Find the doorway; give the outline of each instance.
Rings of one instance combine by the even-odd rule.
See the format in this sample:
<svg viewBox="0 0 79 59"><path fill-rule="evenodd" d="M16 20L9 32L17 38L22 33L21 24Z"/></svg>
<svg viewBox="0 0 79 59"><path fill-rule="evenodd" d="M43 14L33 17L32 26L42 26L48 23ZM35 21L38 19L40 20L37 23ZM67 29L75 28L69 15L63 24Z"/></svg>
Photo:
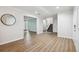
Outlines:
<svg viewBox="0 0 79 59"><path fill-rule="evenodd" d="M27 31L36 33L37 29L37 20L36 22L37 19L33 17L25 16L24 15L25 26L25 30L29 30Z"/></svg>
<svg viewBox="0 0 79 59"><path fill-rule="evenodd" d="M53 30L53 19L51 18L47 18L43 20L43 32L51 32L52 34Z"/></svg>

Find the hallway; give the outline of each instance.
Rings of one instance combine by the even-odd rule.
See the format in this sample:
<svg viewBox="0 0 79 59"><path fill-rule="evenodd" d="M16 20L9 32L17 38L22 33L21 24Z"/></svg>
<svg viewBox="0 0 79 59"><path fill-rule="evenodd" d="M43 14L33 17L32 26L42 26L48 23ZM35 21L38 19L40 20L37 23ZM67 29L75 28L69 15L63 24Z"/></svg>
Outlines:
<svg viewBox="0 0 79 59"><path fill-rule="evenodd" d="M27 44L27 42L25 46L24 41L23 39L18 41L6 44L0 46L0 51L4 51L13 52L17 52L15 51L20 52L18 51L22 52L24 51L25 52L75 52L76 51L75 48L74 44L72 39L61 38L57 37L57 34L53 33L45 33L37 35L35 33L31 33L32 37L31 44Z"/></svg>

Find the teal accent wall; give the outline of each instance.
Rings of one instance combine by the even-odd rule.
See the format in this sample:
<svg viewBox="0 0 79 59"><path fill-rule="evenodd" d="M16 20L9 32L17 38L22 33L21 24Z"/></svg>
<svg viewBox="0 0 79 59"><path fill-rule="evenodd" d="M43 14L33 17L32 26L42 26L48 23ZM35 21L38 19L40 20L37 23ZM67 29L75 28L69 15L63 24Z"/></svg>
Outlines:
<svg viewBox="0 0 79 59"><path fill-rule="evenodd" d="M36 22L36 18L32 18L28 20L28 30L31 31L36 32L36 24L37 26Z"/></svg>

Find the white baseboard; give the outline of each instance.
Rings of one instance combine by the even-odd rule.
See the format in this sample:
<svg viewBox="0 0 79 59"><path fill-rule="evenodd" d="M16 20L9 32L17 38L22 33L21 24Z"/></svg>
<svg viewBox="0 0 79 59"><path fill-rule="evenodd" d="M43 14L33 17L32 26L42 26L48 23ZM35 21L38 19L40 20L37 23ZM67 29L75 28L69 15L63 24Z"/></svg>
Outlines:
<svg viewBox="0 0 79 59"><path fill-rule="evenodd" d="M0 42L0 45L6 44L12 42L22 39L24 38L18 38L16 39L5 42Z"/></svg>
<svg viewBox="0 0 79 59"><path fill-rule="evenodd" d="M42 34L44 32L37 32L37 34Z"/></svg>
<svg viewBox="0 0 79 59"><path fill-rule="evenodd" d="M73 39L73 37L66 36L62 36L56 35L59 37L71 39Z"/></svg>

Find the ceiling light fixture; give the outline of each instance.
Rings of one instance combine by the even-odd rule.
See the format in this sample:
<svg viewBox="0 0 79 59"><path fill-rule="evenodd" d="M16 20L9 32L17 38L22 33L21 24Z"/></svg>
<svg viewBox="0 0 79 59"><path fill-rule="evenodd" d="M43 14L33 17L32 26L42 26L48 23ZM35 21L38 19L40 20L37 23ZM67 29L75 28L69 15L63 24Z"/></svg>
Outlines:
<svg viewBox="0 0 79 59"><path fill-rule="evenodd" d="M38 14L38 11L35 11L35 14Z"/></svg>
<svg viewBox="0 0 79 59"><path fill-rule="evenodd" d="M56 9L59 9L61 7L57 6Z"/></svg>
<svg viewBox="0 0 79 59"><path fill-rule="evenodd" d="M41 14L37 11L35 11L36 16L37 15L39 15Z"/></svg>

